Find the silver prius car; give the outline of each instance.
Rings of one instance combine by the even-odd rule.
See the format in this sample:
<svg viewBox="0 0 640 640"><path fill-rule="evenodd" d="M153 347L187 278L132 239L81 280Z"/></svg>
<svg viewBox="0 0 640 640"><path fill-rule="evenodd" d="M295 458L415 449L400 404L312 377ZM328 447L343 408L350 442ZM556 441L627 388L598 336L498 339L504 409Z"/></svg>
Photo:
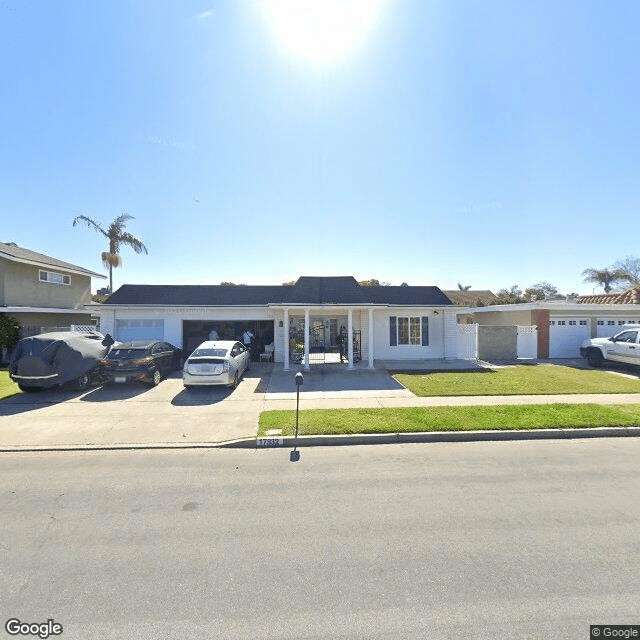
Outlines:
<svg viewBox="0 0 640 640"><path fill-rule="evenodd" d="M197 386L224 385L236 388L243 373L249 370L251 365L249 350L240 342L234 341L206 341L196 348L186 361L183 368L183 384L186 389Z"/></svg>

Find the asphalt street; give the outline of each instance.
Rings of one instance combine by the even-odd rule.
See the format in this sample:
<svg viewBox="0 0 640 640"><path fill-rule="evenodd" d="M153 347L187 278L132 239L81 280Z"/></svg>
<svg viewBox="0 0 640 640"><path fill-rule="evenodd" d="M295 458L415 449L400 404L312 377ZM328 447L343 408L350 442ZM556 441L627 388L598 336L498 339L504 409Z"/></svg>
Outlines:
<svg viewBox="0 0 640 640"><path fill-rule="evenodd" d="M63 639L232 638L271 639L344 638L500 638L588 639L590 623L640 624L640 440L631 438L538 442L472 443L305 449L299 462L292 463L286 450L233 450L7 453L0 455L0 490L2 508L0 606L2 618L41 623L50 618L63 625Z"/></svg>

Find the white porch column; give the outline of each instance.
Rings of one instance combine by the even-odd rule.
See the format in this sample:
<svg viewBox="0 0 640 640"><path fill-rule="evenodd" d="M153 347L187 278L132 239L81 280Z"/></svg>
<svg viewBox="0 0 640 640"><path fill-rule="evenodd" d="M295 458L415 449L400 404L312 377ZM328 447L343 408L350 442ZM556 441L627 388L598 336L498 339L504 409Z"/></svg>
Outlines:
<svg viewBox="0 0 640 640"><path fill-rule="evenodd" d="M284 371L289 371L289 362L290 358L289 353L289 311L286 307L284 310L284 323L283 321L284 329Z"/></svg>
<svg viewBox="0 0 640 640"><path fill-rule="evenodd" d="M348 312L348 369L354 369L353 356L353 311L351 307L349 307Z"/></svg>
<svg viewBox="0 0 640 640"><path fill-rule="evenodd" d="M310 370L309 361L309 322L310 324L309 308L305 308L304 333L304 368L305 372Z"/></svg>
<svg viewBox="0 0 640 640"><path fill-rule="evenodd" d="M368 366L370 369L374 368L374 357L373 353L374 343L373 330L374 332L373 321L373 309L369 307L368 312Z"/></svg>

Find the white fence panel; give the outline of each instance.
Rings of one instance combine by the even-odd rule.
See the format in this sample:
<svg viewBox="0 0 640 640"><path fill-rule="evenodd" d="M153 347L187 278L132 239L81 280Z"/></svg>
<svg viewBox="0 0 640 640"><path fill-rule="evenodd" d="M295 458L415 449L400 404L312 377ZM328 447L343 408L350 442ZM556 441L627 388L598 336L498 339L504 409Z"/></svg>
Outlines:
<svg viewBox="0 0 640 640"><path fill-rule="evenodd" d="M537 344L538 340L537 331L537 326L517 326L517 359L533 359L537 358Z"/></svg>
<svg viewBox="0 0 640 640"><path fill-rule="evenodd" d="M457 355L458 359L475 360L478 358L478 324L459 324L457 327Z"/></svg>

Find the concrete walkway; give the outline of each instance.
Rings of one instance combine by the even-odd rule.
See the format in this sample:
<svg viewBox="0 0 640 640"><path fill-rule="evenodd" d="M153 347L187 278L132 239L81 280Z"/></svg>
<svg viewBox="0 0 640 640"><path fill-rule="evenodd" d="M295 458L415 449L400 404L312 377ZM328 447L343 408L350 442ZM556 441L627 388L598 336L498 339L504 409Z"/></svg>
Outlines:
<svg viewBox="0 0 640 640"><path fill-rule="evenodd" d="M95 447L204 446L256 436L260 412L275 409L295 409L295 369L284 373L277 365L256 362L235 391L219 388L207 388L184 391L180 374L175 374L155 388L111 385L81 393L52 391L33 394L20 394L0 402L0 451ZM362 366L348 372L344 366L313 367L305 374L300 396L301 409L326 408L464 406L510 404L586 403L611 404L640 403L640 394L607 394L544 396L489 396L417 398L381 368L371 370ZM470 368L468 362L446 362L448 368Z"/></svg>

